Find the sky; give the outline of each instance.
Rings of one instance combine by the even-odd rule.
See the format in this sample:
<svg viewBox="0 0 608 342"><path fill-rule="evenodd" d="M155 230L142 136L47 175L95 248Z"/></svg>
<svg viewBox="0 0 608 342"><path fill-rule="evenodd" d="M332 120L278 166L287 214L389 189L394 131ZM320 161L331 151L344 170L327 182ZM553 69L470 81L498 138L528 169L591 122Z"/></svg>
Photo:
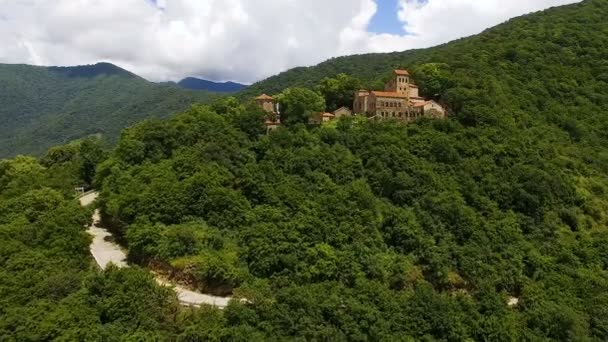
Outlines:
<svg viewBox="0 0 608 342"><path fill-rule="evenodd" d="M371 52L388 52L429 47L478 33L513 17L559 5L574 3L581 0L51 0L0 0L0 63L21 63L37 65L72 65L93 64L101 61L114 63L152 81L178 80L189 75L212 80L251 83L296 66L314 65L332 57Z"/></svg>

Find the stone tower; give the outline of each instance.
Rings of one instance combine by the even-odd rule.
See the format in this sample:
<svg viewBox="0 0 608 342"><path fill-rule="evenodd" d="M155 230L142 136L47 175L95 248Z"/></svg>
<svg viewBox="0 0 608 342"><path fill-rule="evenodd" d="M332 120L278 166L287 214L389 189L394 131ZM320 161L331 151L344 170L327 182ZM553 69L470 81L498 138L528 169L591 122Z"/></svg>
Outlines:
<svg viewBox="0 0 608 342"><path fill-rule="evenodd" d="M409 87L410 89L410 73L406 70L395 70L394 73L393 78L387 83L385 87L385 91L389 92L393 92L409 97L410 92Z"/></svg>

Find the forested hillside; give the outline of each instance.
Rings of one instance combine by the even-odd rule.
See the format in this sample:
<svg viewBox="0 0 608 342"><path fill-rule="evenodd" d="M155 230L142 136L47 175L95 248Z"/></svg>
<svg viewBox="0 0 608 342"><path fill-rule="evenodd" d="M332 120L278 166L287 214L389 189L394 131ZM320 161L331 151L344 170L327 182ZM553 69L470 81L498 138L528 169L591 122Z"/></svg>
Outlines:
<svg viewBox="0 0 608 342"><path fill-rule="evenodd" d="M21 157L0 164L0 340L147 340L210 341L310 340L325 341L603 341L608 340L608 33L608 1L587 0L582 3L522 17L473 37L432 49L395 54L360 56L333 60L318 67L291 72L254 86L252 92L280 93L286 118L284 126L266 136L263 112L230 98L194 107L167 120L147 120L124 130L115 149L106 154L94 139L50 150L40 161ZM451 110L447 120L421 119L411 124L346 117L331 125L305 126L306 115L333 100L336 85L355 85L349 76L325 79L346 72L373 86L397 67L410 69L424 94L441 102ZM151 277L137 268L99 272L90 269L83 226L88 216L68 195L71 186L92 181L101 193L99 202L105 222L129 251L130 262L157 270L208 293L236 294L248 300L231 303L225 310L180 308L168 290L156 287ZM324 96L296 86L318 89Z"/></svg>
<svg viewBox="0 0 608 342"><path fill-rule="evenodd" d="M606 30L604 19L606 0L586 0L579 4L556 8L534 14L513 19L478 35L428 49L389 53L367 54L334 58L316 66L295 68L252 85L241 94L245 98L263 93L276 94L289 87L314 87L324 78L344 73L360 78L367 88L382 89L385 81L390 77L393 69L402 68L412 69L426 63L444 63L451 74L458 74L462 83L452 86L463 88L488 87L497 82L496 86L522 97L546 97L548 91L574 95L569 100L580 94L588 95L588 90L580 89L577 84L565 80L579 82L590 79L608 83L605 46ZM550 79L553 84L543 84ZM469 84L474 81L481 84ZM517 87L523 87L520 92Z"/></svg>
<svg viewBox="0 0 608 342"><path fill-rule="evenodd" d="M210 93L185 91L175 86L154 84L111 64L101 63L97 65L73 67L42 67L0 64L0 158L13 156L17 154L41 154L51 146L65 143L94 134L100 134L110 142L115 141L122 129L145 118L165 118L173 113L183 111L193 103L207 101Z"/></svg>
<svg viewBox="0 0 608 342"><path fill-rule="evenodd" d="M129 337L142 341L157 338L165 339L173 335L178 307L177 300L169 289L158 287L148 272L137 269L111 269L103 273L97 271L89 253L90 237L83 228L90 222L91 210L81 208L73 196L73 184L82 182L81 176L88 167L87 163L103 157L93 140L79 146L73 145L62 150L73 154L52 151L41 161L28 157L0 161L0 341L122 341Z"/></svg>
<svg viewBox="0 0 608 342"><path fill-rule="evenodd" d="M229 341L247 330L250 339L357 340L484 340L488 341L537 340L608 340L608 215L608 137L605 132L608 124L608 2L591 0L578 4L520 18L480 35L434 49L378 57L360 56L350 60L369 60L353 74L374 83L396 66L411 69L423 91L450 107L451 117L446 120L422 119L408 126L399 122L343 119L334 125L311 128L291 120L274 134L264 135L260 113L227 100L209 107L197 107L168 121L147 121L126 130L113 154L98 168L97 179L106 221L128 246L131 261L156 268L159 264L206 291L221 293L239 292L249 302L230 306L212 331L191 331L200 339L221 337ZM293 96L286 111L292 115L312 109L294 101L313 97L292 89L280 97ZM324 65L304 76L308 80L320 80ZM368 66L374 65L381 71L375 79ZM307 81L284 84L317 85ZM328 63L347 62L348 57Z"/></svg>

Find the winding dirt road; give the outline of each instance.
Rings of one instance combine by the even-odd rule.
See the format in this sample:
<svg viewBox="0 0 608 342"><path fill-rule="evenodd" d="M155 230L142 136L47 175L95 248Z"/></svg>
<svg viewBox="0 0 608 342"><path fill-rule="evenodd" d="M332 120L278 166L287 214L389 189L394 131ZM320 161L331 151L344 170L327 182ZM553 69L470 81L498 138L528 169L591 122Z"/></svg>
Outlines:
<svg viewBox="0 0 608 342"><path fill-rule="evenodd" d="M93 223L88 228L87 232L93 236L93 240L90 246L90 252L101 269L105 269L109 264L113 264L121 268L128 267L126 260L126 252L117 244L109 239L113 235L107 230L99 225L100 219L100 214L99 209L96 209L93 215ZM159 277L155 277L157 283L163 286L170 287L175 291L181 304L188 306L200 306L204 304L215 306L221 309L225 308L231 299L231 297L221 297L208 295L192 291L163 279ZM91 205L98 197L98 192L90 192L79 198L81 206L86 206Z"/></svg>

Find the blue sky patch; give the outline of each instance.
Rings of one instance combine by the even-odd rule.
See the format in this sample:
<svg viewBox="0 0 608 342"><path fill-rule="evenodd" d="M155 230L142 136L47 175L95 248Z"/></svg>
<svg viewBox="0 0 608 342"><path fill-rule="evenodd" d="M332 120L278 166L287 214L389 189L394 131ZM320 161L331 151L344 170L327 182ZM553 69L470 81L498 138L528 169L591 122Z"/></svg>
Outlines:
<svg viewBox="0 0 608 342"><path fill-rule="evenodd" d="M379 33L385 33L402 35L405 33L403 29L403 23L399 21L397 13L398 13L398 0L376 0L378 9L371 21L368 28L368 32Z"/></svg>

